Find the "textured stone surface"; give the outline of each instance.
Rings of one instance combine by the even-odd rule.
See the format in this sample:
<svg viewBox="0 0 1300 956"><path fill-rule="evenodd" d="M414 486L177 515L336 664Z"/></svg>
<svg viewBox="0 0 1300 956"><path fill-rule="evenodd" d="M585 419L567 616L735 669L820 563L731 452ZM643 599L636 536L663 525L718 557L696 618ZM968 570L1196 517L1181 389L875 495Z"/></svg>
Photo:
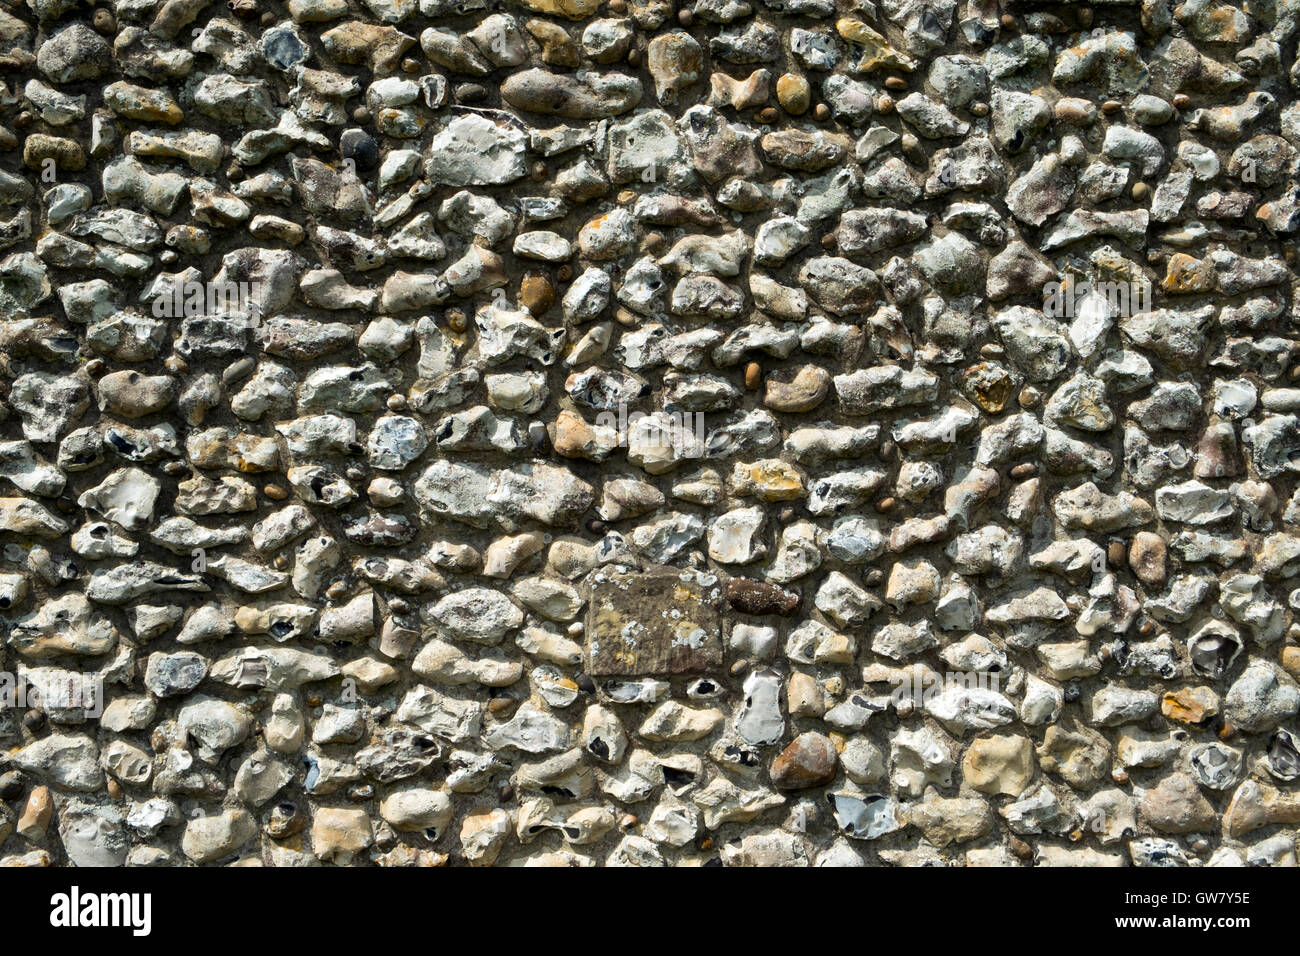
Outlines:
<svg viewBox="0 0 1300 956"><path fill-rule="evenodd" d="M713 575L666 570L657 572L623 573L608 571L597 575L592 582L587 624L587 672L593 675L670 675L704 672L720 668L723 661L720 617L720 587Z"/></svg>
<svg viewBox="0 0 1300 956"><path fill-rule="evenodd" d="M110 5L30 0L0 9L0 620L0 856L0 863L95 865L1295 865L1300 769L1300 339L1293 316L1300 209L1300 71L1295 3L1200 0L1036 4L1019 0L525 0L505 5L437 0L122 0Z"/></svg>

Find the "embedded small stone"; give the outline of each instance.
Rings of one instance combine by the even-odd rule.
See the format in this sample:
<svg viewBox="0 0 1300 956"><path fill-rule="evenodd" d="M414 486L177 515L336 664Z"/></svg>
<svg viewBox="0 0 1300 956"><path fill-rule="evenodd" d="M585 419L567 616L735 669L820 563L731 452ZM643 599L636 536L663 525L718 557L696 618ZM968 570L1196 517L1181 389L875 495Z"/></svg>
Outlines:
<svg viewBox="0 0 1300 956"><path fill-rule="evenodd" d="M805 789L824 785L833 779L838 765L838 755L834 745L826 735L811 732L798 736L771 762L770 775L773 786L787 790Z"/></svg>
<svg viewBox="0 0 1300 956"><path fill-rule="evenodd" d="M742 578L732 578L727 582L726 591L727 600L732 608L742 613L756 615L774 614L788 616L794 613L801 603L801 597L797 594L763 582Z"/></svg>
<svg viewBox="0 0 1300 956"><path fill-rule="evenodd" d="M809 82L805 77L794 74L784 74L777 79L776 94L781 107L790 115L799 116L807 112L811 102L811 90Z"/></svg>
<svg viewBox="0 0 1300 956"><path fill-rule="evenodd" d="M1128 562L1136 577L1145 584L1155 587L1164 583L1167 574L1166 563L1166 546L1163 538L1156 533L1143 531L1135 534L1129 546Z"/></svg>
<svg viewBox="0 0 1300 956"><path fill-rule="evenodd" d="M1165 693L1161 701L1161 712L1170 719L1191 725L1200 725L1219 712L1219 697L1208 687L1189 687Z"/></svg>

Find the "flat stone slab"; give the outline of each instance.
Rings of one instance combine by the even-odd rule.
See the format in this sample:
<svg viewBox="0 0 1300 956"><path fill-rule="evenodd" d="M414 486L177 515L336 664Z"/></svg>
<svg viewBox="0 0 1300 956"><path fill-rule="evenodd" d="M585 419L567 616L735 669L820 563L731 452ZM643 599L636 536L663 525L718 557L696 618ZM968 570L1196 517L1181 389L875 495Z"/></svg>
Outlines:
<svg viewBox="0 0 1300 956"><path fill-rule="evenodd" d="M602 572L593 579L586 624L586 670L594 676L619 676L693 673L720 668L724 660L719 608L723 589L714 574L666 569L646 572Z"/></svg>

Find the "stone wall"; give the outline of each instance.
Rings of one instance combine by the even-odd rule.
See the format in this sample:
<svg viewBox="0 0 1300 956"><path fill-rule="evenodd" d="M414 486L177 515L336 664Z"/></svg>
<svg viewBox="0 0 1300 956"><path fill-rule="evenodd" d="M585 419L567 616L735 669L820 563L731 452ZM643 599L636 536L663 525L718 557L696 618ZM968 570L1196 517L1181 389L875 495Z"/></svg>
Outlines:
<svg viewBox="0 0 1300 956"><path fill-rule="evenodd" d="M1118 0L1049 4L1002 0L149 0L3 0L0 15L0 598L6 633L0 663L0 863L160 865L1012 865L1295 864L1300 536L1300 341L1290 307L1300 203L1296 0Z"/></svg>

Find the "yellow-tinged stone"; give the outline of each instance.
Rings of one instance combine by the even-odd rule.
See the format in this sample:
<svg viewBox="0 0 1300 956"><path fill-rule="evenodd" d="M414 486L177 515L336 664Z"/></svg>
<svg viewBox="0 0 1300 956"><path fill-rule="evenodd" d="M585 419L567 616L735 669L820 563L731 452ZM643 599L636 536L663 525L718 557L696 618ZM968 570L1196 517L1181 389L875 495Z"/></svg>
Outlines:
<svg viewBox="0 0 1300 956"><path fill-rule="evenodd" d="M751 494L764 501L774 502L800 498L806 494L802 476L792 465L780 459L766 459L750 463L736 463L732 476L732 484L738 494Z"/></svg>
<svg viewBox="0 0 1300 956"><path fill-rule="evenodd" d="M1214 268L1208 259L1200 260L1183 253L1176 253L1170 257L1165 278L1161 284L1164 291L1171 294L1185 294L1209 292L1213 291L1215 283Z"/></svg>
<svg viewBox="0 0 1300 956"><path fill-rule="evenodd" d="M842 18L836 21L837 32L847 41L860 45L863 49L859 59L854 68L857 72L868 73L883 69L899 69L910 72L915 68L915 61L892 47L884 36L863 22L853 18Z"/></svg>
<svg viewBox="0 0 1300 956"><path fill-rule="evenodd" d="M264 633L269 625L272 616L268 609L245 606L241 606L236 610L234 619L236 627L243 633Z"/></svg>
<svg viewBox="0 0 1300 956"><path fill-rule="evenodd" d="M1161 707L1162 712L1167 718L1189 725L1199 725L1219 712L1219 697L1211 688L1201 686L1184 688L1166 693L1162 698Z"/></svg>
<svg viewBox="0 0 1300 956"><path fill-rule="evenodd" d="M802 672L793 672L787 682L787 711L793 717L821 718L825 711L825 696L823 690L812 676Z"/></svg>
<svg viewBox="0 0 1300 956"><path fill-rule="evenodd" d="M1034 756L1032 740L1021 736L989 736L973 741L963 758L963 776L966 782L976 790L987 794L1017 796L1030 784L1034 774Z"/></svg>
<svg viewBox="0 0 1300 956"><path fill-rule="evenodd" d="M1010 400L1015 389L1015 381L1008 369L997 363L981 362L968 368L963 372L962 385L964 394L988 413L996 414L1002 411Z"/></svg>
<svg viewBox="0 0 1300 956"><path fill-rule="evenodd" d="M364 810L352 808L323 808L316 809L311 830L312 846L317 857L323 860L337 860L341 865L345 865L374 842L369 816Z"/></svg>
<svg viewBox="0 0 1300 956"><path fill-rule="evenodd" d="M1173 12L1176 19L1197 39L1215 43L1229 44L1243 42L1248 37L1251 24L1249 19L1233 5L1226 3L1197 2L1188 0L1176 5Z"/></svg>
<svg viewBox="0 0 1300 956"><path fill-rule="evenodd" d="M543 316L554 304L556 297L554 285L546 274L539 272L530 272L523 276L520 283L520 301L533 317Z"/></svg>
<svg viewBox="0 0 1300 956"><path fill-rule="evenodd" d="M240 434L231 441L232 461L240 472L253 473L277 470L279 463L279 447L275 440L268 437L245 434Z"/></svg>
<svg viewBox="0 0 1300 956"><path fill-rule="evenodd" d="M104 101L115 113L126 118L146 122L159 122L171 125L179 124L184 118L184 113L169 90L162 88L147 88L119 81L106 87L103 92Z"/></svg>
<svg viewBox="0 0 1300 956"><path fill-rule="evenodd" d="M1282 649L1280 661L1285 670L1293 677L1300 678L1300 646L1287 646Z"/></svg>
<svg viewBox="0 0 1300 956"><path fill-rule="evenodd" d="M1105 247L1090 254L1090 261L1095 270L1098 281L1122 282L1133 286L1147 281L1144 270L1135 262L1117 253L1113 248ZM1067 282L1073 283L1073 278Z"/></svg>
<svg viewBox="0 0 1300 956"><path fill-rule="evenodd" d="M536 12L555 16L559 16L574 20L580 20L592 16L599 8L601 0L518 0L519 5Z"/></svg>
<svg viewBox="0 0 1300 956"><path fill-rule="evenodd" d="M778 79L776 89L778 102L786 112L792 115L801 115L808 110L811 100L811 92L809 82L805 77L788 73L783 75Z"/></svg>
<svg viewBox="0 0 1300 956"><path fill-rule="evenodd" d="M43 838L53 815L53 801L48 787L38 785L32 791L16 826L16 832L25 839L35 842Z"/></svg>
<svg viewBox="0 0 1300 956"><path fill-rule="evenodd" d="M821 641L814 652L814 663L835 666L847 666L854 663L857 648L855 639L850 635L834 632Z"/></svg>
<svg viewBox="0 0 1300 956"><path fill-rule="evenodd" d="M896 608L901 608L907 605L927 603L938 598L941 585L940 575L935 567L927 561L918 559L907 561L898 561L892 566L886 585L886 601Z"/></svg>
<svg viewBox="0 0 1300 956"><path fill-rule="evenodd" d="M52 161L58 169L70 171L79 171L85 168L85 155L81 147L74 141L70 139L40 134L32 134L27 137L24 144L23 157L24 164L31 169L43 168L47 161Z"/></svg>

